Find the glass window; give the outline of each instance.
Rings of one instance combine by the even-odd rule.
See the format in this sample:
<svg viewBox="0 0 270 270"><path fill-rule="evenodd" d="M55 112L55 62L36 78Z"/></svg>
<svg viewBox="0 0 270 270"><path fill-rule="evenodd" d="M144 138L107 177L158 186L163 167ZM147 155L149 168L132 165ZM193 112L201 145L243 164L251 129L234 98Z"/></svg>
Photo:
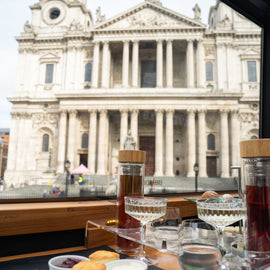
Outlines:
<svg viewBox="0 0 270 270"><path fill-rule="evenodd" d="M209 61L207 62L206 63L206 81L213 81L213 63Z"/></svg>
<svg viewBox="0 0 270 270"><path fill-rule="evenodd" d="M215 136L213 134L209 134L207 137L207 146L208 150L215 150Z"/></svg>
<svg viewBox="0 0 270 270"><path fill-rule="evenodd" d="M89 134L85 133L83 134L82 135L81 144L81 148L88 148L88 135Z"/></svg>
<svg viewBox="0 0 270 270"><path fill-rule="evenodd" d="M87 63L85 66L85 82L91 82L92 70L92 65L91 63Z"/></svg>
<svg viewBox="0 0 270 270"><path fill-rule="evenodd" d="M49 150L49 136L48 134L44 134L43 136L42 145L42 152L48 152Z"/></svg>
<svg viewBox="0 0 270 270"><path fill-rule="evenodd" d="M256 61L249 61L247 62L248 72L248 81L251 82L257 82L256 63Z"/></svg>
<svg viewBox="0 0 270 270"><path fill-rule="evenodd" d="M144 88L155 88L156 86L156 62L151 60L146 60L141 62L141 87Z"/></svg>
<svg viewBox="0 0 270 270"><path fill-rule="evenodd" d="M45 79L45 83L52 83L53 81L53 76L54 64L46 64L46 72Z"/></svg>

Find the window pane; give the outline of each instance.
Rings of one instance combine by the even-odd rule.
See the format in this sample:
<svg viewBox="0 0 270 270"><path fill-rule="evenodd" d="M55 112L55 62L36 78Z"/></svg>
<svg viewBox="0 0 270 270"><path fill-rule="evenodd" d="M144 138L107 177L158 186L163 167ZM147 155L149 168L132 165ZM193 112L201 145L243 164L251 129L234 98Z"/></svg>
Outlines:
<svg viewBox="0 0 270 270"><path fill-rule="evenodd" d="M206 81L213 81L213 63L211 62L206 62Z"/></svg>
<svg viewBox="0 0 270 270"><path fill-rule="evenodd" d="M46 70L45 83L52 83L53 81L53 75L54 65L52 64L46 64Z"/></svg>
<svg viewBox="0 0 270 270"><path fill-rule="evenodd" d="M194 184L183 188L187 178L194 179L193 164L199 162L199 176L204 183L199 187L212 188L208 177L215 177L219 180L234 178L230 165L238 165L239 159L238 141L258 137L260 104L259 83L251 83L247 80L259 82L260 42L261 33L259 28L220 1L200 0L202 11L194 7L194 17L183 13L177 4L168 10L165 1L160 1L166 10L157 7L158 1L147 1L147 5L140 5L141 9L130 6L122 8L123 15L130 9L129 19L112 12L105 17L116 16L114 21L104 19L101 13L98 21L91 21L89 13L78 7L85 5L83 0L74 5L66 5L64 10L59 6L60 13L56 14L53 7L48 13L44 5L40 5L40 13L24 4L26 10L32 12L25 15L29 23L17 26L18 37L12 52L15 56L19 51L18 80L15 93L12 97L13 86L7 92L11 105L8 117L12 112L9 158L10 162L4 177L6 182L19 186L22 181L31 182L48 169L48 163L56 173L51 179L51 184L58 183L64 184L66 177L64 167L65 160L70 160L70 169L75 170L83 163L89 170L89 175L85 175L85 189L94 183L104 194L109 180L116 179L119 152L123 147L126 135L130 129L137 149L146 151L145 180L158 180L164 184L151 187L153 192L194 192ZM225 181L227 186L213 186L214 190L226 188L230 190L238 189L234 181ZM34 51L28 50L25 55L26 44L34 44ZM62 10L70 20L57 21L63 14ZM14 22L5 23L9 33ZM110 5L114 1L105 0L102 5ZM74 194L73 185L69 190L68 197ZM87 6L90 13L95 10L95 6ZM42 28L38 27L37 21L44 21ZM50 19L50 12L59 18ZM79 17L83 19L84 23L76 22ZM173 183L181 183L179 189ZM149 186L144 189L148 195ZM13 71L5 73L13 76ZM92 195L89 188L87 195ZM42 17L46 12L48 18Z"/></svg>
<svg viewBox="0 0 270 270"><path fill-rule="evenodd" d="M87 63L85 66L85 82L91 82L92 69L92 65L91 63Z"/></svg>
<svg viewBox="0 0 270 270"><path fill-rule="evenodd" d="M42 152L48 152L49 150L49 136L48 134L44 134L43 136L42 147Z"/></svg>
<svg viewBox="0 0 270 270"><path fill-rule="evenodd" d="M256 61L249 61L247 62L248 68L248 81L251 82L257 82L256 64Z"/></svg>
<svg viewBox="0 0 270 270"><path fill-rule="evenodd" d="M213 134L209 134L207 138L207 144L208 150L215 150L215 136Z"/></svg>
<svg viewBox="0 0 270 270"><path fill-rule="evenodd" d="M88 148L88 134L84 133L82 136L81 144L81 148Z"/></svg>
<svg viewBox="0 0 270 270"><path fill-rule="evenodd" d="M141 87L144 88L152 88L156 87L156 62L154 61L142 61L141 64Z"/></svg>

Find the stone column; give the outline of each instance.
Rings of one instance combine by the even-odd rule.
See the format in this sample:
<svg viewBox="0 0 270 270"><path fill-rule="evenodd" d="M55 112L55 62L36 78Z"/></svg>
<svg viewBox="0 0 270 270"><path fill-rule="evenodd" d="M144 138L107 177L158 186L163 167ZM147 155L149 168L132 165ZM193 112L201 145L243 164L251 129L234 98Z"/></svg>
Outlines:
<svg viewBox="0 0 270 270"><path fill-rule="evenodd" d="M187 83L187 87L190 88L194 88L194 55L193 40L188 40L187 46L186 63L186 67Z"/></svg>
<svg viewBox="0 0 270 270"><path fill-rule="evenodd" d="M129 52L129 41L125 40L124 42L123 40L123 50L122 67L122 86L123 88L127 88L129 85Z"/></svg>
<svg viewBox="0 0 270 270"><path fill-rule="evenodd" d="M188 146L187 144L188 149L187 158L188 163L187 170L187 177L194 177L195 175L193 168L193 167L196 162L196 144L195 125L195 110L191 109L188 110L187 123L187 140Z"/></svg>
<svg viewBox="0 0 270 270"><path fill-rule="evenodd" d="M16 168L17 147L17 141L19 134L19 133L15 131L17 130L20 116L20 115L21 114L12 112L11 115L11 123L10 134L8 151L7 168L8 171L14 171Z"/></svg>
<svg viewBox="0 0 270 270"><path fill-rule="evenodd" d="M92 109L90 109L89 112L89 128L88 147L88 169L92 172L90 173L95 174L96 154L96 146L97 128L97 111Z"/></svg>
<svg viewBox="0 0 270 270"><path fill-rule="evenodd" d="M120 110L121 116L120 133L120 150L123 150L124 148L124 142L128 132L128 110L126 109L122 109Z"/></svg>
<svg viewBox="0 0 270 270"><path fill-rule="evenodd" d="M136 144L136 149L138 149L138 114L139 110L137 109L132 109L131 112L131 128L132 136L134 137Z"/></svg>
<svg viewBox="0 0 270 270"><path fill-rule="evenodd" d="M77 111L75 110L70 110L69 113L69 123L68 140L68 144L67 158L70 162L71 166L70 169L74 169L76 165L75 164L75 151L76 133L77 129L76 128L76 119Z"/></svg>
<svg viewBox="0 0 270 270"><path fill-rule="evenodd" d="M172 88L173 86L173 47L172 40L167 40L166 47L166 76L167 86L168 88Z"/></svg>
<svg viewBox="0 0 270 270"><path fill-rule="evenodd" d="M66 148L67 122L67 111L65 110L61 110L60 113L59 130L58 149L57 168L58 173L64 173L65 152Z"/></svg>
<svg viewBox="0 0 270 270"><path fill-rule="evenodd" d="M132 61L132 87L137 88L138 88L138 74L139 64L138 66L139 60L139 41L135 40L136 41L133 41Z"/></svg>
<svg viewBox="0 0 270 270"><path fill-rule="evenodd" d="M92 85L93 88L98 88L99 71L99 66L100 44L99 42L95 42L94 48L93 65L92 83Z"/></svg>
<svg viewBox="0 0 270 270"><path fill-rule="evenodd" d="M239 117L239 113L238 109L233 109L231 112L231 139L231 156L232 160L231 165L234 166L240 166L240 144L239 146L240 140L240 128ZM232 175L233 177L237 177L238 175L238 170L234 170L236 169L232 170Z"/></svg>
<svg viewBox="0 0 270 270"><path fill-rule="evenodd" d="M102 87L105 88L109 88L109 79L108 75L109 65L109 41L108 43L107 41L103 43L103 50L102 67Z"/></svg>
<svg viewBox="0 0 270 270"><path fill-rule="evenodd" d="M197 71L196 69L197 79L197 88L203 88L204 86L205 71L205 67L203 59L204 59L204 53L202 41L201 39L197 41L197 50L196 59L196 63Z"/></svg>
<svg viewBox="0 0 270 270"><path fill-rule="evenodd" d="M156 112L156 126L155 145L155 152L156 150L155 157L155 176L163 176L163 110L159 109L158 109L154 112Z"/></svg>
<svg viewBox="0 0 270 270"><path fill-rule="evenodd" d="M198 157L199 173L199 177L207 177L206 166L206 152L207 148L206 141L206 124L205 119L206 113L206 109L203 108L198 111Z"/></svg>
<svg viewBox="0 0 270 270"><path fill-rule="evenodd" d="M225 52L225 47L223 43L219 43L218 45L217 43L217 50L216 55L217 53L216 59L217 57L217 89L221 91L224 90L224 83L226 76L227 78L226 71L226 60L224 56L226 55Z"/></svg>
<svg viewBox="0 0 270 270"><path fill-rule="evenodd" d="M157 83L157 87L159 88L163 87L163 42L162 40L158 40L157 43L157 56L156 54L157 62L157 77L156 81Z"/></svg>
<svg viewBox="0 0 270 270"><path fill-rule="evenodd" d="M107 110L101 110L99 113L99 129L98 148L98 160L97 173L98 175L102 175L106 174L106 159L107 161L106 152L106 142L105 142L107 135L106 137L107 125Z"/></svg>
<svg viewBox="0 0 270 270"><path fill-rule="evenodd" d="M169 109L167 110L166 111L166 166L165 175L168 176L174 176L173 167L174 152L173 145L174 132L173 127L173 118L174 110Z"/></svg>
<svg viewBox="0 0 270 270"><path fill-rule="evenodd" d="M229 144L228 140L229 136L228 131L228 114L227 110L221 110L220 113L220 164L221 172L220 177L224 178L228 178L230 176L229 173Z"/></svg>

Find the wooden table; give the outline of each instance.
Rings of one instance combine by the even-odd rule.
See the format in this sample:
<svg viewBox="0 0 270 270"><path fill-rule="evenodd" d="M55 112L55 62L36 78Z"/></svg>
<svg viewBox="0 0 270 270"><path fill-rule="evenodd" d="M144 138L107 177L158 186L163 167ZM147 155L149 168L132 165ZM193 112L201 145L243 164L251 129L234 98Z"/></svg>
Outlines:
<svg viewBox="0 0 270 270"><path fill-rule="evenodd" d="M156 250L152 248L148 247L146 247L146 252L147 256L157 259L160 262L155 266L157 266L165 270L181 270L181 268L179 265L178 261L178 257L175 255L164 253L159 252ZM0 262L5 261L17 259L31 257L47 255L55 254L74 251L81 250L85 248L82 246L78 246L80 247L77 247L62 249L48 251L40 252L25 254L18 255L6 257L2 257L0 258ZM114 248L113 244L109 247Z"/></svg>

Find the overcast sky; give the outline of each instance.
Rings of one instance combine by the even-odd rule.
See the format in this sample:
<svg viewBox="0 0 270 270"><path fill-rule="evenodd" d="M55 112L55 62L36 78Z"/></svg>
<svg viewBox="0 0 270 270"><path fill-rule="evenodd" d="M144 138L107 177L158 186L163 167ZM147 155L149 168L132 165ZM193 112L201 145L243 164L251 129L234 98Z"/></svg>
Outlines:
<svg viewBox="0 0 270 270"><path fill-rule="evenodd" d="M0 45L0 57L1 61L0 70L0 128L10 128L10 113L12 108L11 104L7 101L7 97L12 97L15 86L16 71L18 50L18 45L15 37L20 35L23 30L23 26L26 20L31 21L31 11L28 6L38 2L38 0L1 0L0 17L0 32L1 36ZM202 22L207 24L210 7L216 3L216 0L161 0L163 6L167 8L191 18L195 17L192 10L197 2L201 10ZM111 0L88 0L88 8L92 13L95 22L96 19L96 10L100 5L102 15L104 14L107 19L114 16L143 2L143 0L119 0L115 1Z"/></svg>

